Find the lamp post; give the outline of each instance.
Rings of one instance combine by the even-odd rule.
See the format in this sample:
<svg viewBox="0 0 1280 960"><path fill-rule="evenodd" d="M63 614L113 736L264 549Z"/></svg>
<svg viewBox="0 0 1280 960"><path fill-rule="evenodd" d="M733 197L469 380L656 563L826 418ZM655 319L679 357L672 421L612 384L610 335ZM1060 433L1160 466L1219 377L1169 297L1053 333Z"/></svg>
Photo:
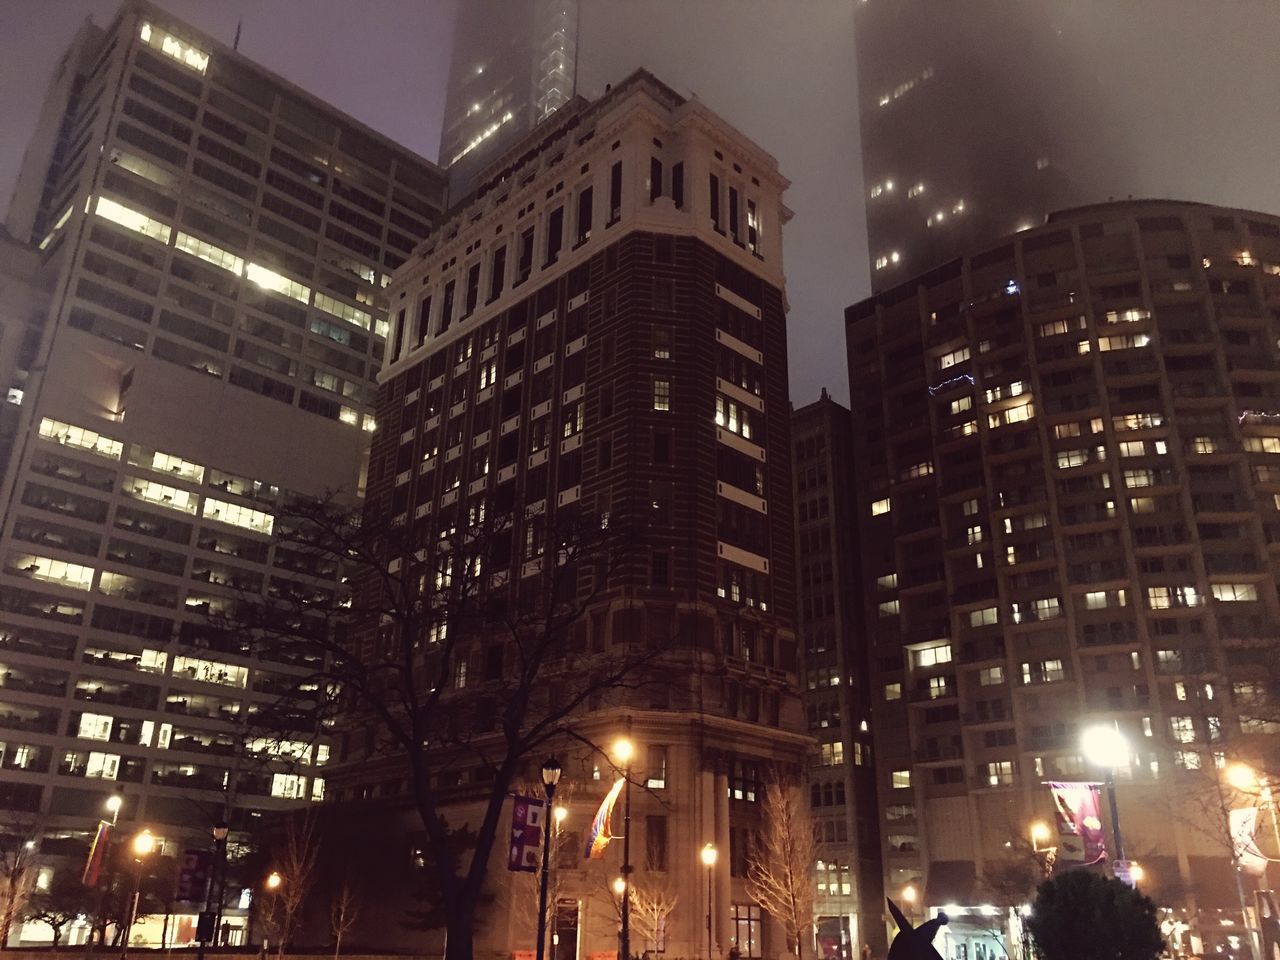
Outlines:
<svg viewBox="0 0 1280 960"><path fill-rule="evenodd" d="M546 943L549 854L551 842L550 817L555 789L563 771L557 758L551 757L544 762L541 773L547 800L546 809L547 814L544 818L542 859L539 890L539 906L537 930L536 960L544 960Z"/></svg>
<svg viewBox="0 0 1280 960"><path fill-rule="evenodd" d="M1234 873L1240 907L1249 942L1253 960L1258 960L1260 953L1254 929L1249 924L1248 906L1241 874L1241 864L1236 839L1231 827L1228 803L1218 788L1224 815L1227 819L1226 827L1235 867ZM1238 762L1229 765L1224 772L1225 778L1230 786L1237 790L1245 790L1258 787L1260 801L1269 801L1271 797L1270 789L1264 777L1259 777L1257 773L1246 764ZM1278 844L1280 844L1280 829L1277 825L1275 809L1273 804L1271 812L1273 830L1276 834Z"/></svg>
<svg viewBox="0 0 1280 960"><path fill-rule="evenodd" d="M127 960L127 955L130 935L138 913L144 859L154 851L155 839L148 829L144 829L134 837L131 847L136 866L132 895L130 901L129 912L122 939L121 952L121 960Z"/></svg>
<svg viewBox="0 0 1280 960"><path fill-rule="evenodd" d="M620 946L620 960L630 960L630 879L631 871L629 842L630 838L631 800L631 763L634 753L634 747L630 740L624 737L618 740L613 747L614 758L622 765L624 780L624 819L622 875L623 891L621 907Z"/></svg>
<svg viewBox="0 0 1280 960"><path fill-rule="evenodd" d="M1115 769L1121 766L1128 766L1130 755L1128 742L1113 724L1098 724L1086 728L1082 734L1081 745L1084 755L1091 763L1104 768L1112 825L1116 861L1125 861L1125 856L1116 793Z"/></svg>
<svg viewBox="0 0 1280 960"><path fill-rule="evenodd" d="M558 922L559 914L559 900L551 906L550 920L551 928L551 960L556 960L559 940ZM559 838L562 825L568 814L568 809L563 806L555 806L553 810L553 819L556 839Z"/></svg>
<svg viewBox="0 0 1280 960"><path fill-rule="evenodd" d="M215 843L215 854L206 891L205 904L197 925L198 947L197 955L199 960L204 960L206 943L210 943L216 948L218 941L224 895L222 872L225 868L226 846L229 828L225 821L219 821L210 829Z"/></svg>
<svg viewBox="0 0 1280 960"><path fill-rule="evenodd" d="M707 905L706 920L707 942L707 954L708 960L713 960L713 931L712 927L713 909L713 871L719 854L713 843L707 842L701 850L700 855L701 862L707 869Z"/></svg>
<svg viewBox="0 0 1280 960"><path fill-rule="evenodd" d="M1264 775L1260 775L1250 766L1241 762L1236 762L1227 766L1225 773L1228 783L1234 788L1240 791L1258 790L1259 804L1267 806L1277 849L1280 852L1280 820L1277 816L1276 805L1268 778Z"/></svg>
<svg viewBox="0 0 1280 960"><path fill-rule="evenodd" d="M119 814L123 805L123 795L118 789L104 803L104 808L110 816L109 829L104 832L103 837L106 844L102 859L105 868L98 903L98 918L101 923L99 931L99 944L105 943L106 919L106 906L113 877L112 865L113 859L110 854L112 839L112 831L117 826ZM93 936L98 923L91 923L86 943L86 948L93 949Z"/></svg>

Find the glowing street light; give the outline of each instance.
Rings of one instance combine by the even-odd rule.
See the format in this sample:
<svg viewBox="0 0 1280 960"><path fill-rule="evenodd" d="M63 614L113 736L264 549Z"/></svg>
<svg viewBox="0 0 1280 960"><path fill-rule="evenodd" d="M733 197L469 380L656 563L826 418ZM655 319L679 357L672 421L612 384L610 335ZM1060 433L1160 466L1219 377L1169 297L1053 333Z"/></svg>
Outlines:
<svg viewBox="0 0 1280 960"><path fill-rule="evenodd" d="M700 850L700 860L707 869L707 904L706 921L708 960L713 960L713 934L712 927L713 905L713 884L714 868L718 858L718 852L713 843L707 842Z"/></svg>
<svg viewBox="0 0 1280 960"><path fill-rule="evenodd" d="M612 751L615 759L623 769L624 778L623 847L622 882L625 891L622 895L619 957L623 960L630 960L630 901L629 888L631 869L629 852L631 808L631 764L635 751L632 741L627 737L621 737L613 745Z"/></svg>
<svg viewBox="0 0 1280 960"><path fill-rule="evenodd" d="M148 829L143 829L131 840L130 847L136 866L133 889L128 917L123 933L120 956L122 960L127 960L127 955L130 935L138 913L141 881L144 868L143 861L154 852L156 845L155 838Z"/></svg>
<svg viewBox="0 0 1280 960"><path fill-rule="evenodd" d="M278 871L274 871L267 876L265 883L266 890L273 892L279 889L283 884L283 879L281 875Z"/></svg>
<svg viewBox="0 0 1280 960"><path fill-rule="evenodd" d="M567 817L569 812L567 808L563 806L556 806L553 811L553 817L558 828L564 821Z"/></svg>
<svg viewBox="0 0 1280 960"><path fill-rule="evenodd" d="M901 896L904 901L909 904L913 904L916 902L918 895L916 887L909 884L903 888Z"/></svg>
<svg viewBox="0 0 1280 960"><path fill-rule="evenodd" d="M1049 840L1052 836L1052 832L1048 824L1043 821L1036 821L1031 824L1029 832L1033 843L1034 852L1041 852L1041 844Z"/></svg>
<svg viewBox="0 0 1280 960"><path fill-rule="evenodd" d="M1126 739L1113 724L1095 724L1085 729L1081 736L1081 748L1086 759L1093 764L1104 768L1112 823L1115 852L1115 860L1124 862L1125 858L1116 794L1115 771L1118 767L1129 765L1131 753Z"/></svg>
<svg viewBox="0 0 1280 960"><path fill-rule="evenodd" d="M615 894L620 897L625 893L627 885L625 880L621 877L616 877L612 884L612 888Z"/></svg>
<svg viewBox="0 0 1280 960"><path fill-rule="evenodd" d="M108 797L104 804L106 811L111 814L111 825L114 826L117 824L119 813L123 805L123 798L121 794L116 793Z"/></svg>

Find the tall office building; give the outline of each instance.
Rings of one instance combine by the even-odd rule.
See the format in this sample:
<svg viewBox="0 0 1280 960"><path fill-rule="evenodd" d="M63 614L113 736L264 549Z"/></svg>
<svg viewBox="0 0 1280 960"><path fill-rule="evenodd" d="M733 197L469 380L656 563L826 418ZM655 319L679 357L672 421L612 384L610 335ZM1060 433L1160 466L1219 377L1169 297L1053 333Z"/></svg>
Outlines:
<svg viewBox="0 0 1280 960"><path fill-rule="evenodd" d="M487 568L488 601L516 610L546 589L561 553L546 537L571 515L632 533L615 562L580 570L579 594L592 598L573 655L546 668L549 697L564 687L557 668L576 676L601 667L637 643L662 643L669 683L606 691L583 708L579 730L603 745L628 730L637 748L629 838L638 889L670 891L675 908L648 938L635 931L633 948L694 957L737 947L745 958L785 951L784 935L745 892L746 843L760 823L763 788L773 768L797 776L810 751L797 696L789 426L782 256L783 179L769 156L699 103L685 100L641 71L589 106L577 102L540 125L520 147L520 162L454 212L387 288L393 313L389 363L382 373L369 481L370 506L413 527L413 544L441 544L472 517L513 517L506 553L495 547ZM582 841L610 774L598 754L576 741L563 743L560 796L567 796L568 857L557 865L558 958L583 957L618 947L617 906L608 886L620 869L621 844L612 844L603 862L582 860ZM337 799L402 796L406 777L393 759L366 758L367 740L358 734L347 740L332 780ZM461 710L480 705L518 657L497 635L476 637L447 694ZM487 790L482 770L454 764L438 774L450 823L476 822ZM488 909L477 932L476 953L534 949L534 931L517 910ZM507 849L501 844L488 867L495 903L505 903ZM721 854L712 873L697 858L706 842ZM406 834L413 835L415 814L404 798Z"/></svg>
<svg viewBox="0 0 1280 960"><path fill-rule="evenodd" d="M322 798L327 745L312 743L314 731L291 735L254 732L258 709L305 678L311 665L209 630L209 618L231 609L243 593L273 595L292 582L321 588L336 575L272 544L274 506L289 495L358 494L373 422L374 376L383 358L385 283L438 217L444 182L437 168L149 4L130 0L107 28L85 27L59 65L10 208L10 230L40 250L42 281L53 294L40 334L6 370L10 401L20 401L21 418L5 468L0 580L0 809L64 836L88 835L112 791L123 792L122 824L148 825L176 847L230 810L237 831L251 812Z"/></svg>
<svg viewBox="0 0 1280 960"><path fill-rule="evenodd" d="M883 290L999 236L1042 223L1047 212L1132 192L1130 158L1109 115L1117 98L1105 90L1101 76L1086 60L1097 44L1092 32L1115 16L1100 4L1074 5L1072 10L1045 4L984 0L962 4L938 4L923 0L858 4L855 25L863 169L872 289Z"/></svg>
<svg viewBox="0 0 1280 960"><path fill-rule="evenodd" d="M1053 807L1045 781L1099 781L1103 771L1082 757L1081 732L1093 722L1116 726L1129 743L1115 786L1126 853L1144 867L1143 890L1156 898L1170 940L1183 952L1210 953L1245 939L1224 808L1257 803L1224 782L1224 765L1274 758L1280 512L1280 218L1196 204L1153 201L1104 204L1055 214L1043 225L988 245L849 308L846 313L865 606L887 893L919 908L950 907L947 955L995 955L994 930L1009 907L1009 869L1034 873L1052 840Z"/></svg>
<svg viewBox="0 0 1280 960"><path fill-rule="evenodd" d="M454 34L451 65L441 135L439 163L449 168L450 187L456 198L466 194L472 179L540 122L569 101L575 93L579 0L471 0L459 5Z"/></svg>
<svg viewBox="0 0 1280 960"><path fill-rule="evenodd" d="M797 550L797 609L803 704L810 733L820 741L806 784L819 844L817 871L817 934L824 957L852 957L867 943L877 953L885 950L883 891L867 677L863 658L861 593L858 578L857 527L849 494L853 487L852 431L849 410L831 399L824 389L819 399L792 412L792 431Z"/></svg>
<svg viewBox="0 0 1280 960"><path fill-rule="evenodd" d="M0 465L8 462L21 419L22 404L25 397L27 382L47 314L49 294L41 287L40 254L35 247L16 240L0 227L0 384L4 385L5 393L0 410Z"/></svg>

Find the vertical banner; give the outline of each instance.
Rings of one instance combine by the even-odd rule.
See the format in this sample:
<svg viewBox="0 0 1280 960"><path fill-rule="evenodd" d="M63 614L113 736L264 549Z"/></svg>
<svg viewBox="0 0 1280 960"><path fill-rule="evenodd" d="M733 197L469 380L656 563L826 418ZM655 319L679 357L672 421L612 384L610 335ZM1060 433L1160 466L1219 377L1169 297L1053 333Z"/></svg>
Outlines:
<svg viewBox="0 0 1280 960"><path fill-rule="evenodd" d="M1053 798L1059 843L1055 864L1067 867L1095 863L1107 856L1100 811L1100 792L1098 784L1079 782L1054 782L1049 784Z"/></svg>
<svg viewBox="0 0 1280 960"><path fill-rule="evenodd" d="M212 851L195 849L188 849L183 854L176 890L175 900L185 902L205 901L211 872L212 858Z"/></svg>
<svg viewBox="0 0 1280 960"><path fill-rule="evenodd" d="M1257 807L1249 806L1229 810L1229 824L1233 847L1234 858L1242 871L1253 876L1261 876L1265 870L1267 859L1257 846L1255 839L1258 811Z"/></svg>
<svg viewBox="0 0 1280 960"><path fill-rule="evenodd" d="M545 802L541 799L519 796L514 796L508 866L509 871L524 872L536 872L539 867L544 822Z"/></svg>
<svg viewBox="0 0 1280 960"><path fill-rule="evenodd" d="M92 888L97 886L102 868L109 851L111 825L105 821L100 821L89 851L84 869L82 873L82 885Z"/></svg>

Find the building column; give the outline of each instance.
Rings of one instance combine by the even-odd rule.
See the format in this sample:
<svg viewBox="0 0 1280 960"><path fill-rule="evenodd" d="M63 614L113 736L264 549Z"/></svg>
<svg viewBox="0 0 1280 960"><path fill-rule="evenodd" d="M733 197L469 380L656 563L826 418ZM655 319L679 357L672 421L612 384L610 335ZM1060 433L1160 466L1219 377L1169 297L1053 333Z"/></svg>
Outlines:
<svg viewBox="0 0 1280 960"><path fill-rule="evenodd" d="M730 946L729 918L732 897L730 871L729 780L727 771L719 764L714 774L714 814L715 844L720 853L715 867L713 928L716 956L725 956Z"/></svg>

